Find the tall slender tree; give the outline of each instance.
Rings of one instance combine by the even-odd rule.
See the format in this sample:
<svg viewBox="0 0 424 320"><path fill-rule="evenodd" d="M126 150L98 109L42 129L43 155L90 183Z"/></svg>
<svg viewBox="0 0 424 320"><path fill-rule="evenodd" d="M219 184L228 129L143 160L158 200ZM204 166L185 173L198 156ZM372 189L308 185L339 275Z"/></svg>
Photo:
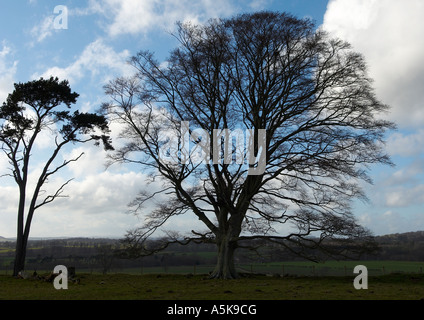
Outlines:
<svg viewBox="0 0 424 320"><path fill-rule="evenodd" d="M77 102L78 94L72 91L67 81L61 81L57 78L42 79L24 83L14 84L15 89L0 108L0 148L7 158L10 165L10 173L6 175L13 177L19 188L19 200L17 214L17 236L14 269L14 275L23 270L25 265L26 250L32 221L35 211L61 197L65 187L72 179L65 182L54 192L40 199L42 192L42 187L47 184L49 179L67 165L80 159L83 154L60 163L56 161L66 145L73 143L85 143L93 140L98 144L102 141L106 149L112 149L108 133L108 125L105 117L94 113L81 113L77 111L71 113L68 109ZM36 141L44 131L55 135L55 139L41 171L36 180L34 190L29 190L30 163L37 154L35 150Z"/></svg>
<svg viewBox="0 0 424 320"><path fill-rule="evenodd" d="M106 93L113 99L103 106L110 119L124 124L123 136L128 143L113 154L111 161L134 163L151 172L153 180L159 176L164 185L163 190L142 194L132 203L134 211L147 215L144 227L129 231L126 237L129 253L137 255L148 254L165 247L171 242L207 241L217 243L217 265L211 277L218 278L237 278L234 260L234 251L248 241L265 239L286 247L299 255L314 253L321 249L330 254L330 244L341 254L361 243L368 243L371 233L356 222L351 206L352 200L366 197L360 186L361 181L371 182L368 172L370 164L392 164L383 149L384 133L395 126L378 116L389 108L376 98L363 56L353 50L349 44L317 29L310 19L299 19L287 13L260 12L211 21L203 26L179 22L176 37L180 44L163 63L156 61L152 53L144 51L132 58L131 63L135 69L135 77L116 79L106 86ZM206 231L194 230L188 236L175 235L159 246L153 246L147 239L170 219L190 212L205 225ZM250 156L226 133L247 130L245 148L250 149ZM146 214L147 202L165 193L168 201L156 202L157 207ZM194 157L201 150L202 162ZM240 154L245 161L236 161ZM191 147L197 152L187 152ZM232 156L225 156L226 149Z"/></svg>

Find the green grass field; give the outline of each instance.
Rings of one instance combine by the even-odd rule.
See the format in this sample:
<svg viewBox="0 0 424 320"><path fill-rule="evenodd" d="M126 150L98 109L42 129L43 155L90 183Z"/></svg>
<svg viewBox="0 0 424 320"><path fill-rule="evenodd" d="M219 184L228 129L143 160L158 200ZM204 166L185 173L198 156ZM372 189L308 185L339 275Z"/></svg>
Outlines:
<svg viewBox="0 0 424 320"><path fill-rule="evenodd" d="M284 262L243 264L237 265L238 271L245 273L272 274L277 274L289 276L349 276L353 275L354 266L361 265L367 266L369 276L379 276L394 273L424 274L424 262L404 261L328 261L324 263L318 263L300 261L296 262ZM110 273L141 274L205 274L213 270L214 265L190 265L186 266L152 267L146 267L119 269L112 269ZM79 269L78 272L83 273L87 273L100 272L100 269ZM7 275L11 274L12 270L5 270L0 270L0 275ZM48 272L53 271L41 268L37 268L37 272ZM10 258L4 262L10 265L14 258ZM31 272L34 270L27 270Z"/></svg>
<svg viewBox="0 0 424 320"><path fill-rule="evenodd" d="M80 283L69 283L68 290L56 290L52 283L36 280L15 279L10 276L0 276L0 299L5 300L417 300L424 299L424 275L418 274L394 274L368 278L368 290L356 290L353 285L354 276L342 277L282 277L256 276L243 278L235 280L210 280L204 275L188 277L184 275L157 275L151 274L141 275L119 274L102 275L98 274L79 274Z"/></svg>
<svg viewBox="0 0 424 320"><path fill-rule="evenodd" d="M251 266L247 265L242 266L246 270L250 269L256 272L275 273L292 275L315 276L344 276L353 275L353 268L358 265L363 265L367 267L369 275L377 276L386 275L393 273L407 273L420 274L424 273L424 262L398 261L328 261L324 263L305 262L301 261L297 262L282 262Z"/></svg>
<svg viewBox="0 0 424 320"><path fill-rule="evenodd" d="M70 282L68 290L55 290L52 283L36 280L15 279L9 274L0 274L0 300L158 300L315 300L417 300L424 299L424 262L388 261L330 261L320 264L305 262L286 262L243 265L239 266L239 272L253 272L261 274L229 281L209 280L205 274L214 266L194 266L143 268L131 270L123 270L105 275L85 270L77 270L77 277L81 280L78 284ZM369 277L367 290L356 290L353 285L354 278L353 269L356 265L366 265ZM51 271L39 271L39 274L47 274ZM284 276L276 278L276 274Z"/></svg>

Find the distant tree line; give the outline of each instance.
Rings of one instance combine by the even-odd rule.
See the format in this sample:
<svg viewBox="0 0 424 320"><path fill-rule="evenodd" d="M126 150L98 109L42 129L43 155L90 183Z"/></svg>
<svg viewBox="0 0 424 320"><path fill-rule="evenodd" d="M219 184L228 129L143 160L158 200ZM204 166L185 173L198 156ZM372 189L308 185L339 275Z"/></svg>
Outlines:
<svg viewBox="0 0 424 320"><path fill-rule="evenodd" d="M116 253L120 245L120 241L115 239L91 239L80 238L74 239L36 240L29 241L28 245L26 261L26 271L51 270L57 265L64 265L86 270L106 273L112 270L117 271L129 268L156 267L162 267L184 265L214 264L216 260L214 256L215 248L213 245L204 245L174 246L161 253L150 256L137 259L126 259L121 257ZM11 270L13 267L13 262L15 243L11 241L0 241L0 270ZM199 253L210 252L206 256Z"/></svg>
<svg viewBox="0 0 424 320"><path fill-rule="evenodd" d="M214 244L191 244L184 246L175 244L170 246L163 252L136 259L125 259L116 254L120 244L119 240L113 239L98 239L76 238L74 239L35 240L29 242L27 260L27 271L38 270L49 270L60 264L98 272L120 271L129 268L184 266L205 265L212 265L216 263L216 253ZM377 245L373 253L366 253L358 258L362 260L391 260L414 261L424 261L424 231L387 235L375 237ZM235 257L237 264L256 263L264 263L280 261L298 261L303 259L297 255L291 252L289 248L274 247L270 245L264 246L260 243L256 243L257 250L255 250L255 243L249 243L249 249L241 249ZM0 241L0 270L10 270L13 266L13 262L15 243L11 241Z"/></svg>
<svg viewBox="0 0 424 320"><path fill-rule="evenodd" d="M420 261L424 261L424 231L420 231L416 232L412 232L397 234L386 235L377 237L376 238L378 242L380 250L377 257L381 257L381 259L388 260L397 260Z"/></svg>

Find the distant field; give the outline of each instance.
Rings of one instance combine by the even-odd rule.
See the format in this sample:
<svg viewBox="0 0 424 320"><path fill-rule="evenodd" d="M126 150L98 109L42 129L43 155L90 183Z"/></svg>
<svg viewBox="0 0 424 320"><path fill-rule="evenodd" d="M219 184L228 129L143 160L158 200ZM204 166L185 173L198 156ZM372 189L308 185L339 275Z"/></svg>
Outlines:
<svg viewBox="0 0 424 320"><path fill-rule="evenodd" d="M275 274L291 276L348 276L353 275L353 268L358 265L363 265L367 267L369 275L377 276L386 275L393 273L401 273L424 274L424 262L406 261L330 261L323 263L319 263L301 261L297 262L286 262L241 264L237 265L238 271L244 273ZM133 274L153 274L161 273L170 274L206 274L214 268L214 265L195 265L191 266L148 267L144 267L120 270L118 271Z"/></svg>
<svg viewBox="0 0 424 320"><path fill-rule="evenodd" d="M374 277L369 277L367 290L356 290L353 285L354 276L342 277L282 277L256 276L227 281L221 280L210 280L203 275L192 276L178 275L163 275L149 274L141 275L119 274L102 275L98 274L77 274L80 280L80 284L70 283L68 290L55 290L52 283L36 280L15 279L10 276L0 276L0 299L7 300L417 300L424 299L424 275L396 274Z"/></svg>
<svg viewBox="0 0 424 320"><path fill-rule="evenodd" d="M424 262L406 261L330 261L318 264L311 262L300 261L298 262L282 262L241 264L237 265L238 271L242 273L267 274L269 275L276 274L283 276L306 276L310 277L341 276L353 276L353 270L355 266L360 265L367 266L369 276L377 276L388 275L392 273L424 274ZM206 274L213 270L214 265L188 265L186 266L169 266L126 268L114 268L108 273L121 273L138 275L149 274L191 274L195 275ZM93 268L89 269L86 268L82 269L77 268L77 272L84 273L100 272L100 269ZM12 271L9 267L8 269L0 270L0 275L10 275ZM12 258L4 258L3 265L11 265ZM52 271L44 268L37 268L37 272L47 272ZM29 272L35 271L28 269Z"/></svg>
<svg viewBox="0 0 424 320"><path fill-rule="evenodd" d="M424 273L424 262L406 261L328 261L324 263L302 262L284 262L255 265L242 265L243 269L251 270L256 272L273 273L287 275L314 276L348 276L353 274L354 267L358 265L363 265L367 267L369 275L379 276L380 275L386 275L392 273L407 273L420 274Z"/></svg>

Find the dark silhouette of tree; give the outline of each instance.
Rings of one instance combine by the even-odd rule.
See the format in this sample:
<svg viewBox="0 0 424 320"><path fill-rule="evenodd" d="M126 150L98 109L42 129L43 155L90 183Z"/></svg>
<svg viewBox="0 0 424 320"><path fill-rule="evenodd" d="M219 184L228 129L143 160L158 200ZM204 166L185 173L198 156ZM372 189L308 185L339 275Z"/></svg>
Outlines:
<svg viewBox="0 0 424 320"><path fill-rule="evenodd" d="M19 198L17 224L17 236L14 269L14 276L20 271L24 270L26 251L31 224L35 211L44 206L63 196L64 188L72 179L65 182L54 192L40 199L40 195L46 194L42 188L52 176L69 164L81 158L82 154L75 158L57 163L58 156L66 145L94 141L97 145L102 141L106 149L112 149L108 135L108 125L105 117L94 113L81 113L77 111L70 113L71 104L75 104L79 95L71 90L67 81L61 81L57 78L42 79L24 83L14 84L14 90L0 108L0 148L4 153L10 165L10 173L5 176L13 177L19 188ZM28 188L31 158L36 157L34 150L35 143L44 130L56 136L55 141L38 177L31 194Z"/></svg>
<svg viewBox="0 0 424 320"><path fill-rule="evenodd" d="M259 12L221 20L211 20L206 26L179 22L176 37L179 43L164 63L157 62L151 52L141 51L130 60L136 71L134 77L114 79L104 88L111 101L102 106L112 121L120 122L124 127L122 135L126 142L124 146L111 155L111 162L138 164L151 174L152 179L163 182L162 190L141 193L131 205L135 213L144 213L148 203L157 205L146 216L145 226L129 231L125 238L129 256L148 254L166 247L170 242L216 242L218 253L217 265L212 278L235 278L234 251L245 242L263 238L309 259L316 259L312 253L320 250L328 255L340 255L365 249L363 245L372 243L371 233L357 223L351 209L352 199L367 199L360 185L361 181L371 182L368 172L371 164L392 164L383 149L385 131L395 128L392 123L380 119L379 114L388 110L375 96L363 57L342 40L332 38L308 19L299 19L287 13ZM194 230L187 237L172 233L162 242L147 240L171 218L191 213L207 227L206 231ZM244 149L223 129L247 131ZM200 154L202 163L196 156Z"/></svg>

